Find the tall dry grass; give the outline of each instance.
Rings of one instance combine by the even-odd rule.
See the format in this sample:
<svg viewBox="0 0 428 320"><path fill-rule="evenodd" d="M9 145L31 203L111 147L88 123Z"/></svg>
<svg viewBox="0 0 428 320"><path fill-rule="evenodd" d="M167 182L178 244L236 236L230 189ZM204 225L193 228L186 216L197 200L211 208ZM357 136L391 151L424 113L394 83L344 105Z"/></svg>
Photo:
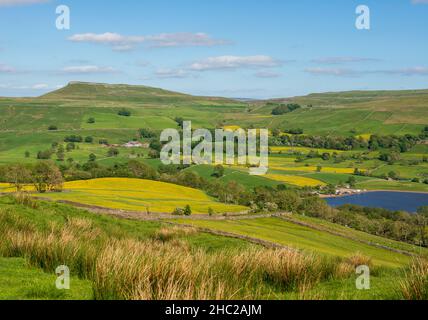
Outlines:
<svg viewBox="0 0 428 320"><path fill-rule="evenodd" d="M41 229L26 221L20 216L6 210L0 210L0 255L12 257L25 257L34 265L39 266L50 272L60 265L67 265L73 274L92 280L95 297L99 299L166 300L176 299L181 300L195 299L199 300L214 299L262 299L270 296L272 291L281 292L297 291L303 297L310 297L309 290L319 282L336 276L338 261L327 259L290 250L282 250L258 248L246 249L242 251L232 250L224 250L211 253L191 247L182 237L197 232L192 229L185 230L177 227L165 228L158 231L152 239L144 241L125 237L115 238L93 224L90 220L77 218L67 218L65 223L50 223L49 228Z"/></svg>
<svg viewBox="0 0 428 320"><path fill-rule="evenodd" d="M409 269L406 274L405 279L401 283L401 293L404 299L409 300L428 300L428 260L419 258L413 261Z"/></svg>

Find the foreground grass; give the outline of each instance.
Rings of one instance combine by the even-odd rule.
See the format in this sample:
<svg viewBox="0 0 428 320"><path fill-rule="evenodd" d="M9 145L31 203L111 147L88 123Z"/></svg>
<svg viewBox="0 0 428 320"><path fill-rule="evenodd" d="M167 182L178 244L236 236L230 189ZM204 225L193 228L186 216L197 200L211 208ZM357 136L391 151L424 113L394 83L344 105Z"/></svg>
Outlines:
<svg viewBox="0 0 428 320"><path fill-rule="evenodd" d="M241 245L242 241L229 239L223 243L223 249L212 248L208 251L204 245L196 246L186 240L200 234L196 230L166 227L149 223L130 221L121 222L113 218L99 217L92 218L85 212L62 205L46 203L32 203L30 208L14 203L14 198L2 199L2 207L0 211L0 230L3 236L0 242L0 253L5 257L24 257L33 266L51 273L58 265L68 265L72 275L91 281L96 299L255 299L261 299L313 285L336 275L339 261L287 250L270 250L248 245ZM140 230L146 226L145 234L138 234L126 228L136 224ZM348 276L348 273L340 272L340 276Z"/></svg>
<svg viewBox="0 0 428 320"><path fill-rule="evenodd" d="M275 218L262 218L260 219L244 220L202 221L180 220L182 223L215 230L229 232L241 235L248 236L265 240L291 247L336 257L348 257L356 252L361 252L373 258L373 263L378 266L395 267L400 267L409 263L410 259L408 256L372 246L339 236L333 235L326 232L320 231Z"/></svg>
<svg viewBox="0 0 428 320"><path fill-rule="evenodd" d="M53 273L51 274L46 273L41 270L34 267L30 267L24 259L20 258L0 258L0 300L20 300L24 299L35 300L84 300L93 299L92 284L88 281L78 279L75 277L71 279L71 283L70 290L58 290L55 286L56 277Z"/></svg>
<svg viewBox="0 0 428 320"><path fill-rule="evenodd" d="M415 269L407 279L403 269L379 264L380 256L361 254L356 254L356 247L350 247L347 256L343 258L318 253L319 247L313 247L315 253L286 250L265 249L241 240L201 233L197 229L153 222L122 220L106 216L98 216L66 205L30 200L23 202L20 198L2 197L0 201L0 258L0 266L6 265L5 272L0 272L0 287L5 294L0 299L133 299L137 300L200 299L400 299L405 297L405 288L409 287L415 292L420 292L427 282L421 281L420 269ZM61 293L51 289L53 270L60 265L69 265L73 279L80 278L73 292ZM363 292L355 289L355 267L362 264L371 266L372 278L372 290ZM36 282L26 285L18 279L27 275ZM337 243L330 243L332 253L337 249ZM421 295L411 295L410 299L419 299ZM254 233L255 228L250 227L249 232Z"/></svg>

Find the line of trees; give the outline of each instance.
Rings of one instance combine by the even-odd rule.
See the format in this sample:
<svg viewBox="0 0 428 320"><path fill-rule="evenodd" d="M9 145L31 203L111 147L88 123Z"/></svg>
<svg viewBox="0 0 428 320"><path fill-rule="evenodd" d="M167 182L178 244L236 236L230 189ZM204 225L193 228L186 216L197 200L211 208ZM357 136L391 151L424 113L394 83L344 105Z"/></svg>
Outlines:
<svg viewBox="0 0 428 320"><path fill-rule="evenodd" d="M41 161L34 165L29 165L17 164L5 166L0 169L0 177L2 181L9 183L19 192L23 191L27 185L33 185L37 192L41 193L50 192L57 192L62 191L64 179L60 170L53 162L47 161Z"/></svg>

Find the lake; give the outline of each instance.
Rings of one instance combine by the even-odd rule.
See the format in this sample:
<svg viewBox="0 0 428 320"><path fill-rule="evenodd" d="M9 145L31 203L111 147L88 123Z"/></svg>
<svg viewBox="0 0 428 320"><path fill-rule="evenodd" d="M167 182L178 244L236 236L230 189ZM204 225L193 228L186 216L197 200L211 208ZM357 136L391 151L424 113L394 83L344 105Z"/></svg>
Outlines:
<svg viewBox="0 0 428 320"><path fill-rule="evenodd" d="M341 197L329 198L324 199L332 206L336 207L347 204L350 204L368 207L378 208L382 208L395 211L407 211L412 213L416 212L418 207L423 206L428 206L428 194L421 193L401 192L396 192L381 191L377 192L369 192L360 194Z"/></svg>

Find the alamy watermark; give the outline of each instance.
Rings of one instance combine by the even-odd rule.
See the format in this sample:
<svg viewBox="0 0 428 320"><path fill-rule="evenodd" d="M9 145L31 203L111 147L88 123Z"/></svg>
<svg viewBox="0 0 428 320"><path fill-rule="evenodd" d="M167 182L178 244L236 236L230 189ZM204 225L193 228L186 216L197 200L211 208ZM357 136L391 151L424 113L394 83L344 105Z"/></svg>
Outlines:
<svg viewBox="0 0 428 320"><path fill-rule="evenodd" d="M55 22L56 28L59 30L70 30L71 24L70 9L68 6L64 5L58 5L56 9L56 14L58 15Z"/></svg>
<svg viewBox="0 0 428 320"><path fill-rule="evenodd" d="M370 290L370 270L369 266L363 265L356 267L356 274L360 276L358 276L356 282L356 286L357 290Z"/></svg>
<svg viewBox="0 0 428 320"><path fill-rule="evenodd" d="M162 132L160 137L160 141L165 144L162 149L160 156L162 163L166 165L174 164L178 165L182 164L187 165L196 164L235 165L248 166L250 175L263 175L267 173L269 162L269 148L268 144L269 136L269 131L266 129L250 129L246 131L242 129L232 130L226 129L217 129L213 132L206 129L198 129L192 132L192 125L190 121L184 121L183 124L182 136L177 129L167 129Z"/></svg>
<svg viewBox="0 0 428 320"><path fill-rule="evenodd" d="M356 9L356 14L358 15L356 20L355 25L358 30L370 30L371 26L371 22L370 9L367 5L359 5Z"/></svg>
<svg viewBox="0 0 428 320"><path fill-rule="evenodd" d="M56 275L58 276L55 283L58 290L69 290L70 288L70 269L66 266L62 265L62 266L57 267L55 271Z"/></svg>

